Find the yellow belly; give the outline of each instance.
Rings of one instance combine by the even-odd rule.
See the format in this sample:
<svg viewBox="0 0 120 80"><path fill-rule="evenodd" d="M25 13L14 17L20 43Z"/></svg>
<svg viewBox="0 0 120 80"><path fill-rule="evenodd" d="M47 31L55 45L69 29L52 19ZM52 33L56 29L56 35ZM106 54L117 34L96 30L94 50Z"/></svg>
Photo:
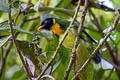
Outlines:
<svg viewBox="0 0 120 80"><path fill-rule="evenodd" d="M71 49L73 48L74 43L76 35L76 31L72 28L68 34L66 38L63 43L64 47ZM64 34L61 34L59 40L63 37Z"/></svg>

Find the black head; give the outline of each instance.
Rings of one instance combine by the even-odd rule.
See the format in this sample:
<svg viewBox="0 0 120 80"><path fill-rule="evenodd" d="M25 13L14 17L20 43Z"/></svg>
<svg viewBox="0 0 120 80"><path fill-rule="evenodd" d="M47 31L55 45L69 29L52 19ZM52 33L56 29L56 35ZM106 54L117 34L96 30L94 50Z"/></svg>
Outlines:
<svg viewBox="0 0 120 80"><path fill-rule="evenodd" d="M45 29L50 30L51 26L52 28L53 22L53 18L48 18L46 19L42 22L40 28L39 26L38 30Z"/></svg>

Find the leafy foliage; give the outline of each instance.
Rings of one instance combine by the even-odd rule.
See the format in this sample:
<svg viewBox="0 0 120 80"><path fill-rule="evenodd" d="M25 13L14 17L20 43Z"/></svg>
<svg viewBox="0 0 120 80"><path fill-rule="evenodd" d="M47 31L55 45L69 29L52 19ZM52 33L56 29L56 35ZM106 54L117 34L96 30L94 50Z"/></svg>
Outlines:
<svg viewBox="0 0 120 80"><path fill-rule="evenodd" d="M3 11L7 12L8 10L8 6L7 1L1 0L0 3L0 10Z"/></svg>
<svg viewBox="0 0 120 80"><path fill-rule="evenodd" d="M64 34L64 33L60 36L59 37L55 35L54 35L52 31L45 30L37 31L37 29L46 18L56 18L56 21L60 22L60 25L64 28L63 32L65 32L70 23L70 22L67 21L71 21L77 5L77 0L31 0L29 3L29 0L11 0L12 9L12 13L11 13L13 29L16 43L17 47L12 43L11 43L13 39L11 33L8 16L9 12L9 5L7 1L8 0L0 0L0 60L1 58L0 65L0 80L24 80L30 77L34 78L35 80L38 76L44 69L50 60L53 59L54 52L55 52L60 40L61 40ZM98 44L102 41L104 36L109 32L113 25L114 20L116 15L113 11L113 9L108 8L104 1L98 4L96 0L90 0L89 7L89 9L85 18L84 25L83 24L85 31L97 42L95 43L91 42L93 41L86 40L87 35L82 38L84 39L80 39L79 46L77 46L76 52L76 56L72 68L68 77L69 80L73 79L72 78L77 72L89 57ZM87 65L79 75L78 78L81 80L119 80L120 78L119 68L120 68L119 62L120 58L119 56L120 54L120 22L119 22L116 29L112 33L107 40L105 45L103 45L101 49L100 47L101 58L105 60L114 67L108 69L104 69L104 66L100 66L102 65L102 63L98 64L96 64L92 61ZM68 34L67 38L64 41L57 55L54 60L48 67L42 77L45 80L51 79L54 80L64 80L64 77L70 61L72 54L73 56L72 51L74 43L77 34L77 27L76 30L72 28ZM79 27L80 16L82 16L81 12L83 9L84 0L80 0L82 1L78 15L75 21L75 26L78 25ZM16 48L20 49L20 53L21 53L29 71L30 75L26 75L26 71L27 72L24 68L23 62L20 56L16 53L18 53ZM118 0L108 0L112 3L112 7L116 8L120 7L120 1Z"/></svg>

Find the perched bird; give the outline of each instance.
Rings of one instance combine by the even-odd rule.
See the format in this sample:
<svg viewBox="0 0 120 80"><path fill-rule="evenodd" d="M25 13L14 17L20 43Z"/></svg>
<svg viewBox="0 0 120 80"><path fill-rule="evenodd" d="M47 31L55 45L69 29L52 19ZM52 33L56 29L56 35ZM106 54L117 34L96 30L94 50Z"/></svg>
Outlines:
<svg viewBox="0 0 120 80"><path fill-rule="evenodd" d="M60 39L63 35L70 23L69 21L56 18L49 18L45 19L44 21L42 21L41 25L38 29L39 32L41 29L51 30L53 33L54 34ZM63 44L66 48L72 49L74 44L75 39L78 26L76 25L78 24L74 24L68 35ZM82 30L82 35L81 33L80 39L85 42L89 44L87 45L91 44L92 47L96 41L84 30ZM101 56L99 52L98 51L95 57L93 57L93 61L97 64L101 62L101 57L100 59Z"/></svg>

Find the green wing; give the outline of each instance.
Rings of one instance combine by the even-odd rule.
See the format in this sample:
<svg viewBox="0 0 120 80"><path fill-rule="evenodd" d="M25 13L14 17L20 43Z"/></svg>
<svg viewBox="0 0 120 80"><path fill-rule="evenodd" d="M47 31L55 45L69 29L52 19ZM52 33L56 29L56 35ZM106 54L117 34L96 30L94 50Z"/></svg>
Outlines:
<svg viewBox="0 0 120 80"><path fill-rule="evenodd" d="M69 27L70 23L71 22L63 19L60 19L56 18L56 22L59 23L59 24L63 30L65 30ZM75 26L77 26L76 22L74 25Z"/></svg>

